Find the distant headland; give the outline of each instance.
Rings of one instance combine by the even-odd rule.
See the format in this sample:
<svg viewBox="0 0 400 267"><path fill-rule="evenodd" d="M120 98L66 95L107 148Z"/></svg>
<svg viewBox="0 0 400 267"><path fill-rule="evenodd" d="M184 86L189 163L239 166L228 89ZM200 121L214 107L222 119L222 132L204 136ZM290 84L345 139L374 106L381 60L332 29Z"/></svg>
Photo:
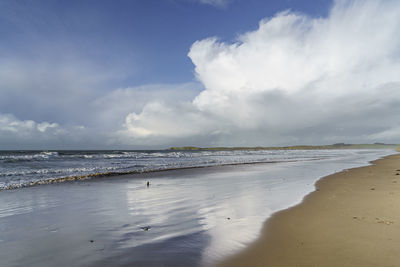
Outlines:
<svg viewBox="0 0 400 267"><path fill-rule="evenodd" d="M243 150L255 150L253 151L260 150L305 150L328 149L396 149L400 147L400 144L387 144L383 143L365 144L353 144L338 143L330 145L300 145L288 146L266 147L261 146L253 147L199 147L191 146L171 147L166 150L193 151L213 151L218 150L222 151Z"/></svg>

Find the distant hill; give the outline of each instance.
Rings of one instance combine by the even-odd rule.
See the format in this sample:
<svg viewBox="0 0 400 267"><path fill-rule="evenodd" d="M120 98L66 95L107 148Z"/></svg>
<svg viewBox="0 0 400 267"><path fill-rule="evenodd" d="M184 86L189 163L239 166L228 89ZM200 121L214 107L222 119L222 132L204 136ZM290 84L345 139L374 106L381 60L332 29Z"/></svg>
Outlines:
<svg viewBox="0 0 400 267"><path fill-rule="evenodd" d="M325 149L395 149L400 147L400 144L386 144L382 143L366 144L354 144L336 143L338 144L326 145L300 145L292 146L270 147L264 147L260 146L256 147L199 147L189 146L175 147L171 147L166 150L195 151L222 151L245 150L254 150L252 151L259 150L302 150Z"/></svg>

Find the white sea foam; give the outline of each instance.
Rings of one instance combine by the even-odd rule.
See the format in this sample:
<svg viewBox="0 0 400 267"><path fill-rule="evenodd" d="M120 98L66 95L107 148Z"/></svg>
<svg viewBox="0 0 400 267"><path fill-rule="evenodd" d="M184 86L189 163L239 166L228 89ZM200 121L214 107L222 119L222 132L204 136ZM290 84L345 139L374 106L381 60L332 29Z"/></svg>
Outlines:
<svg viewBox="0 0 400 267"><path fill-rule="evenodd" d="M348 156L364 153L369 153L368 150L359 151L354 150L259 150L236 150L232 151L58 151L40 151L36 152L26 151L1 152L0 157L0 188L11 188L22 185L37 184L36 182L74 176L107 173L111 172L116 173L154 171L175 168L181 168L236 164L241 164L265 162L306 161Z"/></svg>

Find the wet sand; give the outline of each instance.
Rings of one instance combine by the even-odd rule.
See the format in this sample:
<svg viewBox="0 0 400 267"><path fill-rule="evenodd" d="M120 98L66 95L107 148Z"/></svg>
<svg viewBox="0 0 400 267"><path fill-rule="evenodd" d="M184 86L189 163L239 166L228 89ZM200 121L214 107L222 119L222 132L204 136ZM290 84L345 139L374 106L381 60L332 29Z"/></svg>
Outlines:
<svg viewBox="0 0 400 267"><path fill-rule="evenodd" d="M326 177L316 182L316 191L308 195L300 205L279 212L272 216L265 224L260 238L244 251L219 264L219 266L381 266L400 266L400 155L396 154L373 162L373 165L344 171Z"/></svg>
<svg viewBox="0 0 400 267"><path fill-rule="evenodd" d="M314 184L317 179L335 171L365 164L370 160L394 152L390 151L352 151L327 159L265 164L253 164L178 170L120 176L113 176L89 180L34 186L0 192L0 267L13 266L85 266L89 267L94 266L212 266L218 261L236 253L258 238L264 221L273 213L301 202L304 196L314 189ZM377 186L374 193L380 192Z"/></svg>

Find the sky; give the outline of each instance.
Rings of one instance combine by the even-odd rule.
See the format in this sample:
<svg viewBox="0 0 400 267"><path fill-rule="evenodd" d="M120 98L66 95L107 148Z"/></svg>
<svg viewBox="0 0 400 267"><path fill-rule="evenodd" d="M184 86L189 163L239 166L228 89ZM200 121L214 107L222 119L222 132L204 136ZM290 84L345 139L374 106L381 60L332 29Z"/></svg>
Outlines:
<svg viewBox="0 0 400 267"><path fill-rule="evenodd" d="M301 144L363 143L400 143L400 7L399 0L293 0L279 1L257 0L73 0L0 0L0 149L161 149L173 146L275 146Z"/></svg>

